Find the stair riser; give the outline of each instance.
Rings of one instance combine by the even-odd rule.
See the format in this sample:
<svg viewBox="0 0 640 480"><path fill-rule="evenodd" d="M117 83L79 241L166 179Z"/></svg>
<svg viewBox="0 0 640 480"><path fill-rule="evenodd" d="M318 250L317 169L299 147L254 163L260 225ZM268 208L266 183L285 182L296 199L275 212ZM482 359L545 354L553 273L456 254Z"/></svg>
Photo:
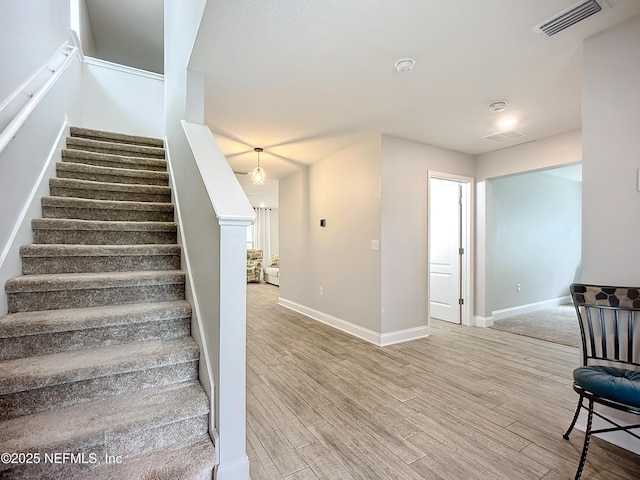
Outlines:
<svg viewBox="0 0 640 480"><path fill-rule="evenodd" d="M105 174L89 172L83 172L64 170L57 170L57 177L62 178L93 181L100 182L125 184L146 185L168 186L168 180L164 178L137 176L131 176L112 174Z"/></svg>
<svg viewBox="0 0 640 480"><path fill-rule="evenodd" d="M15 417L37 413L48 410L54 405L58 408L62 408L76 404L108 397L130 393L146 388L161 387L179 383L196 381L198 374L198 361L181 363L95 378L36 389L0 396L0 421Z"/></svg>
<svg viewBox="0 0 640 480"><path fill-rule="evenodd" d="M84 329L6 338L0 339L0 360L6 360L31 356L112 346L129 343L180 338L190 334L191 317L184 317L150 322L126 324Z"/></svg>
<svg viewBox="0 0 640 480"><path fill-rule="evenodd" d="M175 231L166 232L162 231L158 232L150 231L121 231L89 230L83 231L40 229L34 228L33 232L34 236L34 242L40 244L68 244L91 245L129 245L152 244L176 244L177 235Z"/></svg>
<svg viewBox="0 0 640 480"><path fill-rule="evenodd" d="M180 255L133 255L131 256L89 256L23 257L22 262L24 275L67 273L95 273L120 271L169 270L180 270Z"/></svg>
<svg viewBox="0 0 640 480"><path fill-rule="evenodd" d="M95 464L47 463L42 462L37 465L29 465L13 466L0 464L0 478L20 480L32 480L44 478L53 479L71 478L73 476L81 476L83 471L87 473L83 478L92 478L91 470L104 465L104 460L107 455L120 455L123 460L161 448L173 445L183 445L192 442L201 435L208 434L208 415L201 415L151 429L132 432L122 435L112 436L108 438L90 439L81 444L69 444L61 442L53 442L40 452L44 459L44 453L59 452L84 453L88 463L90 453L95 454L99 461Z"/></svg>
<svg viewBox="0 0 640 480"><path fill-rule="evenodd" d="M122 210L110 209L88 208L46 206L42 206L42 218L58 218L87 220L106 221L149 221L172 222L174 219L173 211L135 210Z"/></svg>
<svg viewBox="0 0 640 480"><path fill-rule="evenodd" d="M132 151L128 149L124 148L106 148L90 146L84 146L68 145L67 149L72 150L72 149L98 153L107 154L127 156L144 158L159 159L165 159L164 153L146 152Z"/></svg>
<svg viewBox="0 0 640 480"><path fill-rule="evenodd" d="M114 156L114 159L97 156L94 158L90 158L90 155L80 156L84 152L77 150L62 150L62 161L65 162L104 167L119 168L129 168L139 170L166 172L167 170L166 164L150 164L142 162L136 162L128 158Z"/></svg>
<svg viewBox="0 0 640 480"><path fill-rule="evenodd" d="M89 188L73 188L66 186L60 186L54 181L50 181L50 193L52 196L80 198L98 200L129 201L167 203L171 203L171 196L170 192L164 193L157 193L141 192L121 190L106 190L102 189L98 190Z"/></svg>
<svg viewBox="0 0 640 480"><path fill-rule="evenodd" d="M130 286L103 288L92 288L73 290L26 292L7 293L8 313L45 310L54 310L66 308L80 308L98 306L158 302L184 299L184 284L163 284L159 285L152 285Z"/></svg>

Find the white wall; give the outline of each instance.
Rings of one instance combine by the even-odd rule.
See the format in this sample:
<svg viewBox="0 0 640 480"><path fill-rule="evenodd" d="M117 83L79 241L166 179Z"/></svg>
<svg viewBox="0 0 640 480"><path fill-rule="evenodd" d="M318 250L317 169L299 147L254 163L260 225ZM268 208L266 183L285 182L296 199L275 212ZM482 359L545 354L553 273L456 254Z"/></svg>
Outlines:
<svg viewBox="0 0 640 480"><path fill-rule="evenodd" d="M490 319L493 309L490 299L492 295L490 288L492 281L492 269L491 246L487 237L489 233L485 227L493 222L491 209L492 197L491 185L486 179L526 172L530 172L563 165L577 163L582 160L582 131L576 130L519 145L476 156L476 198L475 211L476 217L475 248L475 314L478 320Z"/></svg>
<svg viewBox="0 0 640 480"><path fill-rule="evenodd" d="M280 242L279 241L279 209L272 209L271 212L271 255L279 255ZM265 263L271 259L265 259Z"/></svg>
<svg viewBox="0 0 640 480"><path fill-rule="evenodd" d="M32 243L31 219L41 215L40 197L49 194L48 178L55 175L55 164L60 158L60 150L70 123L80 123L81 116L80 105L81 66L78 57L74 57L61 76L39 103L16 134L0 154L0 255L0 286L8 279L21 274L20 245ZM4 67L0 76L0 99L20 86L34 72L44 66L68 37L69 31L68 2L64 0L44 3L31 1L3 3L0 19L0 62ZM6 313L6 297L3 293L0 297L0 315Z"/></svg>
<svg viewBox="0 0 640 480"><path fill-rule="evenodd" d="M178 2L170 0L164 0L165 37L164 46L164 57L165 87L164 91L165 125L165 132L170 142L177 148L179 141L183 136L180 120L185 119L192 121L200 120L186 115L187 111L187 99L190 105L198 104L202 106L200 112L191 112L195 115L201 117L204 106L204 88L202 83L200 88L192 84L191 88L187 89L188 79L188 64L207 0L193 0ZM183 145L185 152L187 147Z"/></svg>
<svg viewBox="0 0 640 480"><path fill-rule="evenodd" d="M520 306L569 296L569 285L578 279L581 256L581 210L582 190L580 182L541 172L533 172L491 180L491 200L492 220L489 233L488 244L492 261L492 273L490 277L491 307L494 311L508 309ZM516 287L517 283L521 288L519 292Z"/></svg>
<svg viewBox="0 0 640 480"><path fill-rule="evenodd" d="M280 237L280 297L290 299L295 302L304 305L310 302L310 288L306 285L314 281L308 268L311 255L309 235L311 226L309 208L309 169L305 168L280 180L279 197Z"/></svg>
<svg viewBox="0 0 640 480"><path fill-rule="evenodd" d="M580 130L574 130L557 135L511 147L483 154L477 156L476 181L480 182L486 179L530 171L540 170L566 164L576 163L582 161L582 134Z"/></svg>
<svg viewBox="0 0 640 480"><path fill-rule="evenodd" d="M160 138L164 135L164 82L163 76L94 59L87 58L83 65L82 99L83 127Z"/></svg>
<svg viewBox="0 0 640 480"><path fill-rule="evenodd" d="M44 65L59 47L70 38L69 5L68 0L48 0L44 3L40 0L3 0L0 9L0 65L2 65L2 74L0 74L0 104L28 78L37 70Z"/></svg>
<svg viewBox="0 0 640 480"><path fill-rule="evenodd" d="M637 173L640 166L640 85L640 15L587 40L584 44L583 121L584 152L583 167L583 262L582 279L586 282L620 285L640 285L640 270L636 256L640 234L640 223L637 218L640 207L640 194L637 183Z"/></svg>
<svg viewBox="0 0 640 480"><path fill-rule="evenodd" d="M640 235L640 224L637 220L640 202L637 180L640 152L640 87L638 83L640 76L640 15L585 40L583 51L583 110L582 117L583 139L583 230L582 281L586 283L640 286L640 271L635 256ZM601 434L605 439L640 454L640 441L620 432ZM614 412L621 424L636 423L637 417ZM596 419L594 429L602 424ZM584 416L578 423L585 426Z"/></svg>
<svg viewBox="0 0 640 480"><path fill-rule="evenodd" d="M280 297L374 332L380 332L380 251L371 251L371 240L380 240L380 195L381 167L380 136L373 136L336 153L300 172L280 180L280 240L281 272ZM320 227L320 219L326 219L326 228ZM322 286L323 296L319 293Z"/></svg>
<svg viewBox="0 0 640 480"><path fill-rule="evenodd" d="M428 170L470 177L475 175L475 162L472 156L419 143L382 135L382 237L381 241L382 261L381 270L382 312L382 332L386 333L425 326L427 322L428 265L427 260L428 244L427 240L428 226Z"/></svg>
<svg viewBox="0 0 640 480"><path fill-rule="evenodd" d="M80 40L83 52L85 56L92 57L96 55L96 48L91 21L88 9L87 0L79 0L80 30Z"/></svg>

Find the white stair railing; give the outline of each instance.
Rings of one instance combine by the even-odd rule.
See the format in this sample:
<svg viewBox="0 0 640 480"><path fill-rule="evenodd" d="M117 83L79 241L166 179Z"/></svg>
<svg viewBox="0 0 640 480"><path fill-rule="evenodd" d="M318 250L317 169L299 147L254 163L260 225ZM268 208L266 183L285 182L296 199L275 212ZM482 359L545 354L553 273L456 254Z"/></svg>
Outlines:
<svg viewBox="0 0 640 480"><path fill-rule="evenodd" d="M28 79L0 104L0 154L14 137L28 118L58 79L62 75L73 59L78 53L78 49L69 43L64 43L54 54L47 63L31 75Z"/></svg>
<svg viewBox="0 0 640 480"><path fill-rule="evenodd" d="M186 268L188 273L187 298L192 304L197 331L191 333L202 348L201 381L210 395L213 419L210 431L217 433L216 448L219 462L216 471L216 479L249 480L249 465L246 451L246 229L255 220L255 213L209 128L182 120L184 136L167 147L171 180Z"/></svg>

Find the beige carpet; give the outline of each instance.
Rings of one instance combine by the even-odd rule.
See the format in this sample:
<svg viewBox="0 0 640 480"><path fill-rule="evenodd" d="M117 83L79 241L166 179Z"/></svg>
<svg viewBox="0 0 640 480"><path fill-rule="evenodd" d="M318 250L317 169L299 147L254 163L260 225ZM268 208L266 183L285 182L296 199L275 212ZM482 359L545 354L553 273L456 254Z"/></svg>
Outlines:
<svg viewBox="0 0 640 480"><path fill-rule="evenodd" d="M580 347L580 333L575 310L572 304L567 304L505 318L495 321L492 328L517 334L575 347Z"/></svg>

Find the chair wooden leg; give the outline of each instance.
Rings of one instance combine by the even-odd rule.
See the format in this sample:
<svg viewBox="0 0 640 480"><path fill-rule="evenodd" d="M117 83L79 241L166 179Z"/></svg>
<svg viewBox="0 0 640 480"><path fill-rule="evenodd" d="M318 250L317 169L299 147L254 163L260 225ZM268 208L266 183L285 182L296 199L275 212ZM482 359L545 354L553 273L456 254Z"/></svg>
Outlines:
<svg viewBox="0 0 640 480"><path fill-rule="evenodd" d="M567 431L562 435L565 440L569 440L569 436L575 425L579 415L582 405L583 397L584 396L580 395L578 403L571 423Z"/></svg>
<svg viewBox="0 0 640 480"><path fill-rule="evenodd" d="M594 406L593 401L589 400L587 424L585 432L585 438L581 456L579 465L577 470L576 475L574 480L580 480L581 476L585 463L590 440L592 426L593 414L593 410Z"/></svg>

